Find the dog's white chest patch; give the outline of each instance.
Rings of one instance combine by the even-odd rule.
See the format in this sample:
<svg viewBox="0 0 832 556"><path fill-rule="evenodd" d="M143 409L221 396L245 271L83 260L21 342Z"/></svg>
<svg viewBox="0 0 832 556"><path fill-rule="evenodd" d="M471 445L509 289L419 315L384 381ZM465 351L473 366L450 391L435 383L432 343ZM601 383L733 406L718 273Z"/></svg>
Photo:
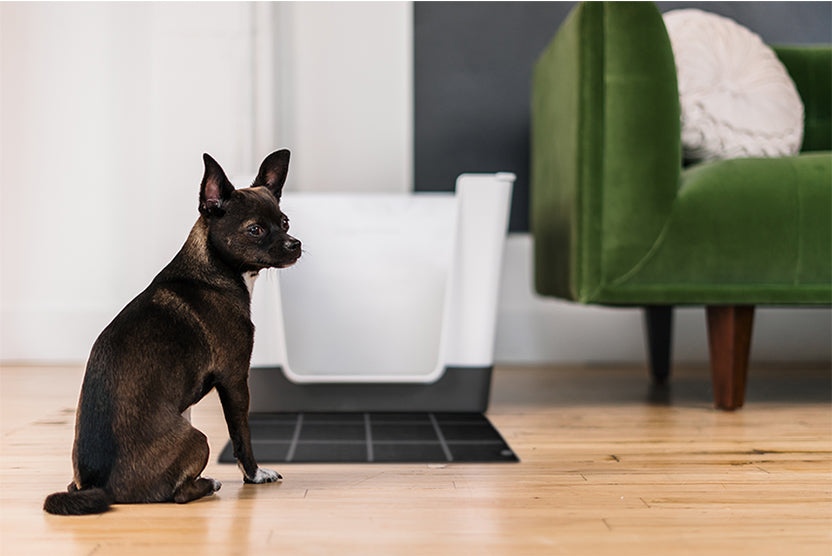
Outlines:
<svg viewBox="0 0 832 556"><path fill-rule="evenodd" d="M258 276L259 276L259 272L252 271L243 273L243 279L249 292L250 297L252 296L254 284Z"/></svg>

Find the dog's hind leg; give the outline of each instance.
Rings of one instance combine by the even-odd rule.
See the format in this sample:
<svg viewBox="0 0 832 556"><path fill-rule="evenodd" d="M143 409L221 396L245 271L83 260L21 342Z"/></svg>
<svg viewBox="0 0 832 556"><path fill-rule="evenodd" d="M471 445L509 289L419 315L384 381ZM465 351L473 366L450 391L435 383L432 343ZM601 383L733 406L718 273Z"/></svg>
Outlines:
<svg viewBox="0 0 832 556"><path fill-rule="evenodd" d="M131 445L122 458L123 462L112 474L108 488L112 493L115 503L187 502L212 493L219 489L220 483L214 480L200 477L208 462L209 446L205 435L193 427L177 413L173 417L167 432L163 435L153 437L151 443Z"/></svg>
<svg viewBox="0 0 832 556"><path fill-rule="evenodd" d="M187 424L186 440L182 443L180 455L173 464L180 469L180 481L173 491L173 500L178 503L185 503L214 493L221 487L221 483L215 479L199 477L206 466L209 458L209 447L206 436L198 430Z"/></svg>

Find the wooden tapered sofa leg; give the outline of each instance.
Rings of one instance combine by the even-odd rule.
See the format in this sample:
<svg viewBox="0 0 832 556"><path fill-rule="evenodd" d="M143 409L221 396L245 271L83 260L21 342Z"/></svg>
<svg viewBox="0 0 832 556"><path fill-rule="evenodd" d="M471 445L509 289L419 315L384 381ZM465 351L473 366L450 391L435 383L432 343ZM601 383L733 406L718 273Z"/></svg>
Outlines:
<svg viewBox="0 0 832 556"><path fill-rule="evenodd" d="M716 407L725 410L733 410L742 407L744 401L753 323L754 306L707 306L706 310L713 392Z"/></svg>
<svg viewBox="0 0 832 556"><path fill-rule="evenodd" d="M670 375L672 352L673 307L669 305L644 306L644 318L648 349L649 363L651 375L655 383L661 385L666 384Z"/></svg>

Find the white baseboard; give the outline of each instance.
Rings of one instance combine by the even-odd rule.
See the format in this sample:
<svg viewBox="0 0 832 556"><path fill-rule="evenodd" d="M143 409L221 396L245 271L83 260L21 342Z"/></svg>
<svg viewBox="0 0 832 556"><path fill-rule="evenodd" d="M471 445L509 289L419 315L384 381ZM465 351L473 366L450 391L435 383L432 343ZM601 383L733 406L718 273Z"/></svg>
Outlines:
<svg viewBox="0 0 832 556"><path fill-rule="evenodd" d="M18 307L0 309L0 362L8 363L55 364L80 364L85 362L96 338L122 307L103 309L71 308L65 309Z"/></svg>
<svg viewBox="0 0 832 556"><path fill-rule="evenodd" d="M642 315L640 309L622 309L585 306L538 296L532 290L532 240L529 234L511 234L507 242L500 294L494 361L505 364L586 363L620 363L645 364L646 358ZM64 363L79 364L85 361L96 337L122 307L115 306L102 308L3 308L0 312L0 361L54 364ZM832 359L832 310L824 308L763 308L756 311L752 344L752 363L829 363ZM707 363L708 357L704 308L683 308L675 312L673 359L679 363Z"/></svg>
<svg viewBox="0 0 832 556"><path fill-rule="evenodd" d="M646 351L641 310L586 306L538 296L533 289L532 237L528 234L511 234L507 243L501 287L495 359L499 363L574 363L617 362L646 364ZM825 308L759 308L755 314L751 359L753 363L806 362L830 362L832 358L832 310ZM680 308L675 311L673 357L677 363L707 363L708 351L704 308Z"/></svg>

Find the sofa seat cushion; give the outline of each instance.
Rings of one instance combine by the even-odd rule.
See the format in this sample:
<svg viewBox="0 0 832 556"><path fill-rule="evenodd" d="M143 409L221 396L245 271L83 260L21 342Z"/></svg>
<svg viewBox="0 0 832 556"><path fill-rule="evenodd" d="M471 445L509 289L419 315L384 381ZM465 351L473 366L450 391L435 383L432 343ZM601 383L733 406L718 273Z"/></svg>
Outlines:
<svg viewBox="0 0 832 556"><path fill-rule="evenodd" d="M628 272L608 282L597 303L658 303L663 302L699 304L724 302L758 304L832 304L832 152L817 152L797 156L773 159L759 158L727 160L696 165L683 172L680 190L668 220L650 252Z"/></svg>

